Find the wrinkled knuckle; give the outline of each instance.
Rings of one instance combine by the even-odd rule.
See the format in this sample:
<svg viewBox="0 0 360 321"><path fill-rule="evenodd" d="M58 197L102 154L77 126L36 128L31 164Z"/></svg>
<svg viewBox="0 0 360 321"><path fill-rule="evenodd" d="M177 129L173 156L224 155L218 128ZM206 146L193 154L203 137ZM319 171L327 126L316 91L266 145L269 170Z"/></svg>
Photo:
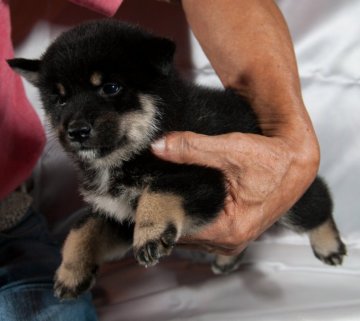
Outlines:
<svg viewBox="0 0 360 321"><path fill-rule="evenodd" d="M240 234L236 235L236 239L235 237L233 241L237 246L238 247L240 247L253 241L259 236L259 231L256 229L251 228L247 228L242 230L241 235Z"/></svg>
<svg viewBox="0 0 360 321"><path fill-rule="evenodd" d="M184 162L188 162L190 158L191 160L192 148L191 136L187 131L180 136L179 144L180 150L180 159Z"/></svg>
<svg viewBox="0 0 360 321"><path fill-rule="evenodd" d="M236 249L243 244L243 238L236 234L229 233L229 235L224 239L223 243L224 247L225 247L230 250L234 250Z"/></svg>
<svg viewBox="0 0 360 321"><path fill-rule="evenodd" d="M315 173L318 171L320 163L320 150L318 142L315 135L305 135L301 143L295 146L290 146L289 151L290 157L298 163L303 169L308 171L308 173Z"/></svg>
<svg viewBox="0 0 360 321"><path fill-rule="evenodd" d="M182 162L187 163L192 161L194 152L196 148L196 146L194 140L194 134L190 132L184 132L179 138L179 142L178 142L180 149L180 154L179 156Z"/></svg>
<svg viewBox="0 0 360 321"><path fill-rule="evenodd" d="M243 241L245 243L249 243L255 240L259 237L259 231L257 230L252 229L248 231L246 231L248 232L244 234Z"/></svg>
<svg viewBox="0 0 360 321"><path fill-rule="evenodd" d="M316 149L309 150L305 153L302 153L302 159L305 166L310 170L315 173L318 171L320 164L320 152L319 150L315 148Z"/></svg>

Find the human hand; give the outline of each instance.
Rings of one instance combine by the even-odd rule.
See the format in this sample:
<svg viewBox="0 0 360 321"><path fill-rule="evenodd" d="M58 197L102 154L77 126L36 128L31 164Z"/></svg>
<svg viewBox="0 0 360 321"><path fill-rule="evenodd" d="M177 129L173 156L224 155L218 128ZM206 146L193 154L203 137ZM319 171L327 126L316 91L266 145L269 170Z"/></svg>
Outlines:
<svg viewBox="0 0 360 321"><path fill-rule="evenodd" d="M247 246L249 242L255 239L281 217L302 195L315 177L318 166L318 153L317 146L303 140L297 142L294 138L270 137L251 134L233 133L216 136L208 136L187 132L176 132L168 135L162 140L153 146L153 152L159 157L173 162L203 165L222 170L225 175L228 186L228 194L225 207L223 211L214 222L196 234L181 239L180 242L219 254L230 255L238 254Z"/></svg>
<svg viewBox="0 0 360 321"><path fill-rule="evenodd" d="M229 88L247 98L253 108L264 136L250 134L236 133L209 137L188 132L169 134L154 152L157 156L173 162L198 164L218 168L224 172L229 188L229 193L224 210L215 222L197 234L180 241L198 245L205 249L221 254L234 255L239 253L253 240L280 218L302 195L315 178L319 164L320 155L316 136L302 99L301 89L292 41L285 21L274 0L253 0L225 1L207 0L204 6L204 1L192 0L181 0L186 17L193 32L225 88Z"/></svg>

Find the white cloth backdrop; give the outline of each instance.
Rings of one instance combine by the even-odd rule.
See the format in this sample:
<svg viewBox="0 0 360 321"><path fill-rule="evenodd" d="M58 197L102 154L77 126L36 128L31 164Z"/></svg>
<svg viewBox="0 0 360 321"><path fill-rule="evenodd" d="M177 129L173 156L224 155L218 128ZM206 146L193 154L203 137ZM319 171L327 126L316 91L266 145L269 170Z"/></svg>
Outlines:
<svg viewBox="0 0 360 321"><path fill-rule="evenodd" d="M349 249L349 254L342 267L334 268L324 266L313 257L306 238L289 233L267 236L251 245L240 271L228 276L214 277L204 261L185 258L183 254L167 259L156 268L147 269L137 266L131 258L108 265L101 274L95 294L96 301L101 320L257 320L335 320L360 320L360 225L359 204L360 154L360 43L360 0L300 0L279 0L278 3L288 22L295 44L305 101L315 126L321 145L322 157L320 173L325 177L331 188L335 201L335 217ZM57 33L69 27L55 19L48 19L54 12L50 1L42 1L48 3L48 13L35 23L33 29L17 48L17 56L38 57ZM65 159L59 151L49 147L39 166L40 184L46 175L46 182L39 186L38 203L45 204L47 199L53 199L59 186L46 174L49 168L57 168ZM195 68L197 82L213 86L220 85L195 39L190 36L191 55ZM55 11L58 16L79 10L72 5L66 5ZM36 92L26 83L28 94L35 107L40 108ZM172 13L176 10L154 2L153 7ZM139 10L140 1L134 1L136 11L131 17L144 16Z"/></svg>

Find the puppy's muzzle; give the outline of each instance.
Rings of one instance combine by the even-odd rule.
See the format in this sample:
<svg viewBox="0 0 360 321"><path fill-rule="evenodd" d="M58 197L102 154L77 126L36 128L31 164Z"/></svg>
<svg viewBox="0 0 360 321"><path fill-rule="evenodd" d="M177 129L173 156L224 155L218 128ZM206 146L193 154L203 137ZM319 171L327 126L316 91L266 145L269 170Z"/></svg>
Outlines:
<svg viewBox="0 0 360 321"><path fill-rule="evenodd" d="M75 142L82 143L86 141L90 138L91 134L92 128L90 124L84 121L71 121L69 125L67 130L67 134L68 138L71 142Z"/></svg>

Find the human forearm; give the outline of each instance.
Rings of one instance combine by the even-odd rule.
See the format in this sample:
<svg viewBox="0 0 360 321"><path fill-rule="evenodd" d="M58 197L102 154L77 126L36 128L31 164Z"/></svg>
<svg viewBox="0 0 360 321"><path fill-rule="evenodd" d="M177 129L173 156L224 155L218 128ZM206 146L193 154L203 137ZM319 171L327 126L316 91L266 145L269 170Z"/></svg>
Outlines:
<svg viewBox="0 0 360 321"><path fill-rule="evenodd" d="M225 87L230 87L249 98L259 118L261 126L265 134L270 136L280 134L282 130L290 127L294 130L299 124L299 119L311 125L302 101L298 72L291 39L285 22L275 3L271 0L221 0L182 0L183 7L193 31Z"/></svg>
<svg viewBox="0 0 360 321"><path fill-rule="evenodd" d="M183 5L189 24L225 87L231 88L248 98L258 117L264 136L236 133L211 137L190 133L171 133L153 150L159 157L179 163L194 163L220 169L224 172L229 188L228 198L223 213L215 223L187 241L213 247L217 251L227 254L239 253L250 241L256 238L283 215L301 196L315 178L319 163L319 150L315 134L301 96L300 84L295 57L291 40L286 24L274 2L269 0L182 0Z"/></svg>
<svg viewBox="0 0 360 321"><path fill-rule="evenodd" d="M292 41L285 21L274 0L182 0L183 7L190 25L199 42L225 87L232 88L249 99L258 117L264 135L280 139L288 153L289 166L293 167L295 172L303 173L303 188L311 183L318 169L320 156L317 139L311 122L302 99L299 76Z"/></svg>

